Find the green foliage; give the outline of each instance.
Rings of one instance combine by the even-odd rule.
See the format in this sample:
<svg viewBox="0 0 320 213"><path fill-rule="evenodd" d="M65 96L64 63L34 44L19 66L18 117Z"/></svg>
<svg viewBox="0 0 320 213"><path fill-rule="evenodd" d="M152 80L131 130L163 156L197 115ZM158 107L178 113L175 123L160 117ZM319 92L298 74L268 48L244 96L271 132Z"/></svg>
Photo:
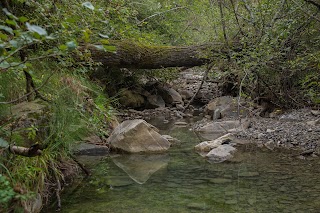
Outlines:
<svg viewBox="0 0 320 213"><path fill-rule="evenodd" d="M11 185L9 181L6 177L1 174L0 175L0 208L2 204L3 205L7 206L8 202L12 200L15 196L16 194L11 186Z"/></svg>
<svg viewBox="0 0 320 213"><path fill-rule="evenodd" d="M83 62L75 61L74 56L78 47L93 44L100 50L116 52L116 48L109 44L109 40L131 39L144 45L166 44L171 45L183 45L214 42L222 42L230 47L228 57L222 57L219 53L211 57L217 71L213 76L218 79L226 79L231 76L239 80L234 85L238 87L243 83L242 97L260 98L265 97L282 106L299 106L320 104L320 93L319 74L320 65L319 20L318 9L302 0L292 1L265 0L257 1L141 0L132 1L118 0L111 1L107 0L100 1L60 0L53 4L51 0L31 1L18 0L10 2L11 8L3 9L0 16L0 147L7 147L9 143L26 144L25 141L40 142L46 147L43 156L31 158L4 156L0 166L6 168L8 174L12 175L12 181L0 174L0 189L5 192L0 194L0 202L7 202L13 198L20 199L28 199L12 193L12 183L19 183L28 193L41 191L53 171L61 175L57 169L57 163L68 155L70 145L93 132L103 138L108 136L108 126L114 110L112 106L115 101L103 93L108 90L112 96L118 93L117 87L126 88L137 85L142 79L155 78L165 81L171 81L178 76L178 69L162 69L151 72L147 70L134 71L126 69L110 70L103 76L106 89L87 78L98 64L92 62L89 51L78 53ZM23 71L29 72L43 97L50 100L45 122L30 125L20 129L11 128L13 120L8 119L12 100L25 101L25 76Z"/></svg>
<svg viewBox="0 0 320 213"><path fill-rule="evenodd" d="M5 140L1 138L0 139L0 148L7 148L9 145L9 143Z"/></svg>
<svg viewBox="0 0 320 213"><path fill-rule="evenodd" d="M7 203L14 197L16 202L31 198L36 193L47 193L46 184L52 177L52 171L62 178L58 167L58 162L68 158L68 154L73 143L80 140L89 134L98 134L104 137L108 136L108 125L112 112L111 101L104 96L102 88L90 82L86 75L92 68L80 63L77 65L69 53L75 50L81 42L91 43L95 40L99 42L101 38L98 33L107 37L108 32L96 29L95 20L101 30L107 23L101 23L104 12L99 9L99 5L92 1L93 9L88 5L75 1L59 5L56 11L56 16L46 16L52 13L52 1L27 1L25 5L16 4L14 15L7 10L4 10L5 14L0 16L0 103L1 116L0 125L1 148L8 148L7 140L12 144L27 146L39 142L44 149L42 155L34 158L28 158L20 156L4 155L0 149L1 167L6 168L12 177L12 181L0 180L1 188L1 202ZM35 87L42 87L39 91L43 97L49 100L47 112L41 117L37 117L35 122L27 123L31 120L14 121L14 119L4 122L10 115L11 106L10 101L15 99L19 102L25 101L25 78L23 70L31 74ZM11 185L18 183L25 194L12 194ZM106 51L115 51L113 46L106 44L102 46ZM62 12L67 9L75 13ZM19 53L25 54L25 58L20 57ZM18 122L21 128L14 128ZM5 205L0 208L4 208L9 206ZM25 142L33 141L29 144Z"/></svg>
<svg viewBox="0 0 320 213"><path fill-rule="evenodd" d="M320 104L320 74L318 73L313 73L305 76L305 78L301 81L302 87L306 92L305 95L307 98L311 99L312 102L316 104Z"/></svg>

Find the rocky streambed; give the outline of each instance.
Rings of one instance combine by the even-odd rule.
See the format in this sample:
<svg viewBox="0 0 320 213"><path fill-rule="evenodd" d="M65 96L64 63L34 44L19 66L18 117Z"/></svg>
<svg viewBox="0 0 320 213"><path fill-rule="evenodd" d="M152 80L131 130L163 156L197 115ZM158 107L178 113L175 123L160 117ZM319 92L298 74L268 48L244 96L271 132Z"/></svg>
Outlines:
<svg viewBox="0 0 320 213"><path fill-rule="evenodd" d="M264 108L249 101L237 97L223 96L216 90L218 85L205 87L195 104L185 110L186 105L193 95L185 95L194 93L201 81L200 77L193 74L183 73L182 84L183 88L169 88L166 100L172 95L169 103L159 101L163 105L154 109L128 109L119 111L118 117L123 123L116 127L107 142L112 154L98 153L101 147L91 146L88 153L85 147L78 159L83 163L89 165L93 173L89 181L81 182L74 191L67 192L63 212L68 212L72 209L81 212L93 211L116 212L213 212L285 212L317 212L320 206L316 198L320 195L318 175L320 149L320 110L306 108L287 111L276 109L266 113Z"/></svg>
<svg viewBox="0 0 320 213"><path fill-rule="evenodd" d="M305 160L297 159L291 152L281 151L277 149L271 150L246 143L235 147L237 150L232 158L225 162L213 163L209 158L204 158L195 151L194 147L204 140L192 131L193 121L185 119L179 120L164 121L161 116L148 121L157 127L161 135L170 135L178 140L168 150L161 154L119 154L91 156L87 155L79 158L80 161L90 166L92 173L91 177L78 181L71 187L67 189L62 197L62 212L150 212L222 212L226 213L243 212L317 212L320 207L318 199L320 195L319 182L319 159L312 157ZM221 139L221 144L231 144L231 140ZM45 212L51 212L50 208Z"/></svg>
<svg viewBox="0 0 320 213"><path fill-rule="evenodd" d="M180 73L180 77L171 85L171 89L175 91L173 99L177 100L154 109L148 109L138 110L134 109L124 110L119 113L119 117L123 120L132 119L144 119L149 120L156 117L166 123L172 120L180 119L184 119L191 122L190 127L195 131L200 133L204 139L215 139L227 133L231 133L239 139L247 140L272 150L278 148L300 150L301 158L309 156L316 157L320 154L320 109L313 109L309 108L285 110L275 108L271 109L267 109L243 98L226 96L221 96L218 83L214 83L209 79L205 82L189 108L183 109L197 91L202 80L202 72L198 70L189 69ZM165 95L170 97L170 91Z"/></svg>

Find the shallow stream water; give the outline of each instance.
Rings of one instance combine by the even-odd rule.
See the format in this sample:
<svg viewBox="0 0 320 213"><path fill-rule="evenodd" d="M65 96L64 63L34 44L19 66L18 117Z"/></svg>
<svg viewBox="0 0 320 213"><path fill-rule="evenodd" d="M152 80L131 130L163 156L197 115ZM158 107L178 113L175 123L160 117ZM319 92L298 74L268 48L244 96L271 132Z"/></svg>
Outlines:
<svg viewBox="0 0 320 213"><path fill-rule="evenodd" d="M101 212L124 213L169 213L202 212L227 213L232 212L249 213L264 212L268 213L275 212L299 212L303 213L310 212L320 212L320 162L318 158L312 158L308 160L301 160L294 157L292 153L274 152L260 150L253 145L243 145L233 161L216 164L208 162L194 151L193 147L201 141L197 135L190 131L188 127L178 127L171 124L164 124L158 121L150 121L160 129L162 134L168 134L179 139L180 143L173 146L166 154L156 155L95 156L84 158L87 163L93 162L92 176L86 179L76 181L73 185L66 189L62 197L62 212L74 213ZM44 212L54 212L54 209L48 209Z"/></svg>

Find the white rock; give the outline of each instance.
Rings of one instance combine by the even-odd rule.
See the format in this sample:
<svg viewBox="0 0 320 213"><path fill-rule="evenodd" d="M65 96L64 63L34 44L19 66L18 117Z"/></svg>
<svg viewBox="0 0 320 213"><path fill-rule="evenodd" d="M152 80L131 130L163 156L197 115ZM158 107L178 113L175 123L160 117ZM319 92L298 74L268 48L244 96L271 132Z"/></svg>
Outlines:
<svg viewBox="0 0 320 213"><path fill-rule="evenodd" d="M234 147L228 144L224 144L219 146L218 147L211 150L206 156L210 161L218 163L221 162L225 161L233 157L233 153L237 150Z"/></svg>
<svg viewBox="0 0 320 213"><path fill-rule="evenodd" d="M320 115L320 110L311 110L311 114L315 116L316 116Z"/></svg>
<svg viewBox="0 0 320 213"><path fill-rule="evenodd" d="M224 143L229 142L231 142L234 138L232 134L229 133L225 135L218 138L214 140L209 141L205 141L195 146L195 150L197 151L204 152L208 152L213 149L216 148Z"/></svg>

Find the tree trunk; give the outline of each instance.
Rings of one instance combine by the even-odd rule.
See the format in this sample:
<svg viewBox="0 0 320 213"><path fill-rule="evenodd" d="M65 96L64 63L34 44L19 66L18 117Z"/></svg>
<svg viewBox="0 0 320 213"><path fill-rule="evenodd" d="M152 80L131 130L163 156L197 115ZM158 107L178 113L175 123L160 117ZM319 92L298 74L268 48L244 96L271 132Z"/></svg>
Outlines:
<svg viewBox="0 0 320 213"><path fill-rule="evenodd" d="M79 49L82 53L87 50L90 50L92 60L102 64L102 66L111 67L145 69L156 69L170 67L188 67L199 66L208 63L210 58L215 54L221 56L227 53L222 44L211 44L191 46L149 46L127 41L110 41L109 46L116 46L116 52L105 51L98 45L90 45L84 46Z"/></svg>

